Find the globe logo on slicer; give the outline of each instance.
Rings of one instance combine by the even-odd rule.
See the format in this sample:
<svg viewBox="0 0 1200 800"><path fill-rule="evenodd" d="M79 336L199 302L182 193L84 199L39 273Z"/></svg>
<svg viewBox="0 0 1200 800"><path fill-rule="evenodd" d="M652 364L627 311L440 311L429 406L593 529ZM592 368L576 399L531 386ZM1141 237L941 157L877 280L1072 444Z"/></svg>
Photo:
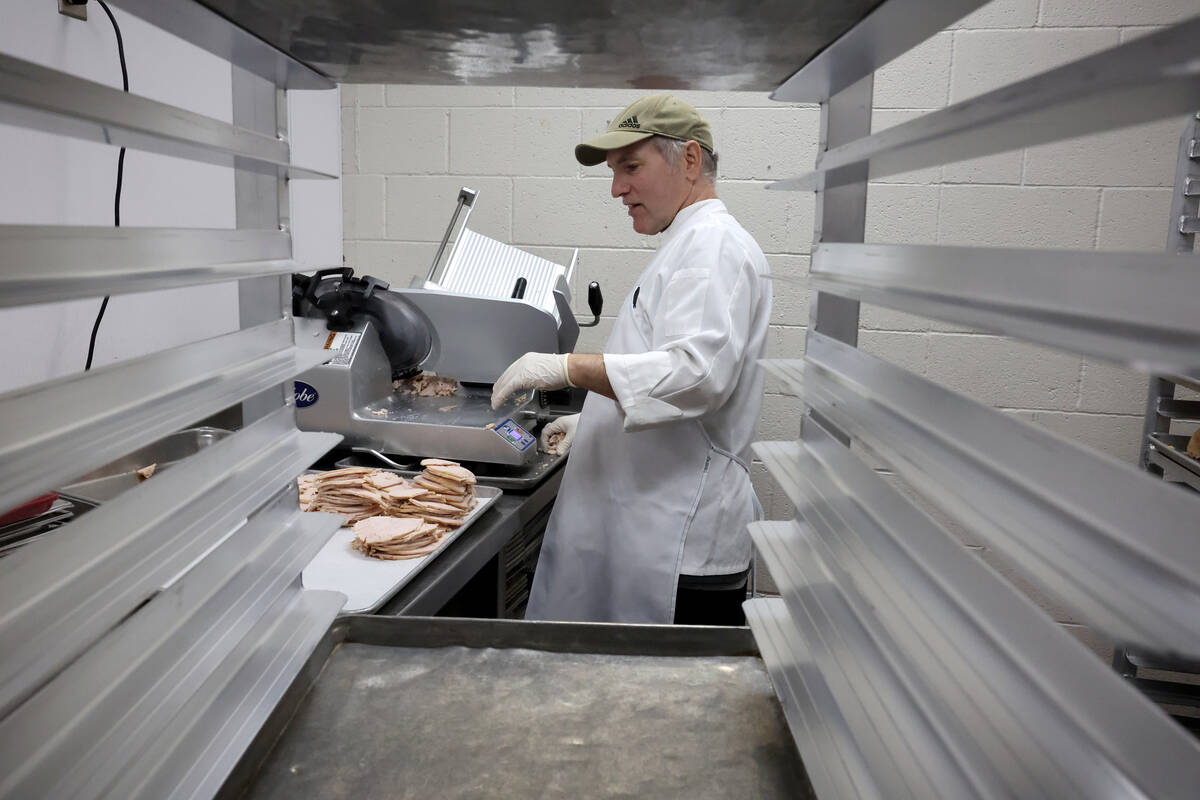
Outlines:
<svg viewBox="0 0 1200 800"><path fill-rule="evenodd" d="M318 402L319 396L317 391L313 386L301 381L294 381L294 395L297 408L303 408L311 406Z"/></svg>

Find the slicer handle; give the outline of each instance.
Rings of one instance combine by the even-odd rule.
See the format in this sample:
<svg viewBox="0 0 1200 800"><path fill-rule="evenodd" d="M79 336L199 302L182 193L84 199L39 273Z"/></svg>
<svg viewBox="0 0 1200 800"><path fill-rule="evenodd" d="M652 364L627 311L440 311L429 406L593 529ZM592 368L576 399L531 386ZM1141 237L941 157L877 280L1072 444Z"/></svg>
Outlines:
<svg viewBox="0 0 1200 800"><path fill-rule="evenodd" d="M426 282L432 281L433 277L449 239L459 215L465 205L468 209L467 216L463 221L463 228L465 228L479 191L466 187L462 187L459 193L455 210L435 255L426 278Z"/></svg>
<svg viewBox="0 0 1200 800"><path fill-rule="evenodd" d="M599 324L601 314L603 307L603 298L599 282L593 281L588 284L588 303L589 309L593 315L593 321L589 323L579 323L579 327L593 327Z"/></svg>
<svg viewBox="0 0 1200 800"><path fill-rule="evenodd" d="M524 298L527 286L527 280L523 277L518 277L515 283L513 291L511 295L511 299L522 299Z"/></svg>

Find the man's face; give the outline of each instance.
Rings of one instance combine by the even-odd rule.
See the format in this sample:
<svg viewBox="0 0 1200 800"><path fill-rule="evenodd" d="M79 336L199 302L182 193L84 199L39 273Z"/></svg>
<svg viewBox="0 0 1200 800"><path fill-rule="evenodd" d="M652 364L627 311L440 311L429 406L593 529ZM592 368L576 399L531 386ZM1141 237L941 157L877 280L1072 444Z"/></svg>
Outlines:
<svg viewBox="0 0 1200 800"><path fill-rule="evenodd" d="M641 234L652 235L659 233L671 223L688 196L691 185L683 168L673 168L662 155L652 139L646 139L620 149L609 152L606 160L613 173L611 192L613 197L622 200L632 219L634 230Z"/></svg>

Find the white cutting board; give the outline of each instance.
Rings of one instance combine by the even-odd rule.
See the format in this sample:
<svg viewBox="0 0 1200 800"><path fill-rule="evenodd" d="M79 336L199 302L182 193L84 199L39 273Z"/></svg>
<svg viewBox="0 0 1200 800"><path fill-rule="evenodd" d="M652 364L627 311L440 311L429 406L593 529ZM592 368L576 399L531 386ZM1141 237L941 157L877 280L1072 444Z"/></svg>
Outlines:
<svg viewBox="0 0 1200 800"><path fill-rule="evenodd" d="M341 591L348 598L342 609L342 614L373 613L393 596L427 564L438 556L446 546L464 532L502 493L500 489L476 485L476 504L461 526L446 534L433 552L417 558L402 560L385 560L368 557L350 546L355 534L350 526L338 529L301 574L304 588Z"/></svg>

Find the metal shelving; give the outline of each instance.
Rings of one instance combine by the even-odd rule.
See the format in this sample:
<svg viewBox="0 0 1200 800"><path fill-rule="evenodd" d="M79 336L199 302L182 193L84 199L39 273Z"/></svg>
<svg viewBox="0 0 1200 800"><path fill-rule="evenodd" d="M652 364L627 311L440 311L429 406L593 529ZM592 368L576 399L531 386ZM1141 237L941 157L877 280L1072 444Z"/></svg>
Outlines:
<svg viewBox="0 0 1200 800"><path fill-rule="evenodd" d="M1158 651L1176 651L1200 657L1200 620L1194 613L1200 594L1200 552L1175 531L1187 530L1195 512L1195 501L1158 482L1148 481L1134 467L1094 454L1087 449L976 402L820 334L814 334L803 362L766 362L770 369L792 385L815 412L889 465L909 483L951 513L973 535L996 549L1114 640L1138 642ZM1061 479L1063 464L1071 465L1070 480Z"/></svg>
<svg viewBox="0 0 1200 800"><path fill-rule="evenodd" d="M286 88L333 88L331 81L195 3L113 2L232 61L234 125L120 91L6 55L0 55L0 113L6 124L233 168L238 229L234 230L157 229L0 225L0 306L11 306L237 279L242 303L241 330L0 395L0 508L8 508L215 412L243 403L243 429L0 560L0 762L0 797L211 797L312 651L345 600L340 594L304 591L299 572L342 522L338 516L300 513L295 477L340 440L337 435L299 432L295 427L290 378L320 362L322 356L294 348L288 274L294 270L288 220L288 179L337 177L292 164L286 129Z"/></svg>
<svg viewBox="0 0 1200 800"><path fill-rule="evenodd" d="M278 384L322 362L323 352L295 348L291 320L280 320L9 393L2 406L6 426L0 434L0 508L9 508L144 445Z"/></svg>
<svg viewBox="0 0 1200 800"><path fill-rule="evenodd" d="M1200 401L1175 398L1179 386L1200 392L1200 382L1193 373L1163 370L1150 377L1140 462L1142 467L1170 482L1183 484L1200 492L1200 462L1186 454L1187 437L1171 435L1172 420L1181 420L1200 423ZM1168 254L1176 254L1195 268L1195 235L1200 229L1200 111L1190 116L1180 138L1174 192L1170 209L1166 250Z"/></svg>
<svg viewBox="0 0 1200 800"><path fill-rule="evenodd" d="M925 316L967 324L1060 349L1138 365L1141 370L1200 377L1200 318L1192 298L1200 295L1200 273L1192 255L1055 250L1033 250L942 246L821 243L812 250L811 282L816 289ZM1140 288L1149 279L1164 293L1150 298Z"/></svg>
<svg viewBox="0 0 1200 800"><path fill-rule="evenodd" d="M1200 781L1190 742L1178 737L1163 740L1176 753L1167 769L1155 760L1164 752L1149 750L1141 732L1160 724L1161 713L1122 686L1120 676L1100 670L1096 680L1076 680L1099 665L1035 605L1013 592L1006 582L839 442L812 427L803 442L760 443L754 448L799 508L807 509L803 520L754 524L750 530L779 583L784 600L813 660L845 715L846 723L883 796L948 797L1102 796L1113 784L1136 784L1156 796L1169 796L1173 787ZM1013 657L1020 653L1037 653L1036 660ZM1097 758L1081 758L1090 749Z"/></svg>
<svg viewBox="0 0 1200 800"><path fill-rule="evenodd" d="M815 189L858 182L858 166L866 166L871 180L915 169L1003 152L1017 147L1041 144L1172 116L1200 104L1200 73L1194 69L1195 43L1200 36L1200 19L1192 19L1155 33L876 133L827 149L818 156L816 169L807 175L774 183L776 189ZM795 100L781 89L774 95L777 100Z"/></svg>
<svg viewBox="0 0 1200 800"><path fill-rule="evenodd" d="M1139 466L1149 474L1159 476L1164 482L1191 492L1200 492L1200 461L1186 453L1189 436L1171 434L1173 420L1200 422L1200 401L1175 398L1179 387L1200 390L1194 374L1165 370L1160 374L1150 376ZM1176 713L1185 708L1193 713L1175 716L1178 722L1200 731L1200 718L1194 715L1200 708L1200 696L1192 682L1200 672L1200 659L1186 659L1149 655L1136 647L1115 647L1112 667L1150 698ZM1196 216L1200 203L1200 192L1193 188L1200 179L1200 111L1189 115L1180 139L1175 186L1170 209L1166 250L1168 254L1177 254L1200 273L1200 260L1195 253ZM1144 669L1159 670L1158 677L1145 678ZM1184 673L1193 677L1177 681L1171 673Z"/></svg>
<svg viewBox="0 0 1200 800"><path fill-rule="evenodd" d="M286 274L292 270L290 237L283 231L232 229L187 229L38 225L0 225L0 245L9 260L0 276L0 306L50 302L109 293L129 292Z"/></svg>
<svg viewBox="0 0 1200 800"><path fill-rule="evenodd" d="M871 136L872 71L944 25L960 4L890 0L805 66L773 95L774 99L822 101L821 152L814 172L769 188L818 190L811 280L817 291L804 359L765 362L806 405L798 442L757 443L755 450L798 509L795 521L751 525L753 536L781 590L781 600L752 600L747 613L819 797L1192 797L1199 782L1200 744L1131 684L1123 680L909 498L918 496L1117 644L1135 644L1158 664L1200 661L1200 570L1194 536L1200 498L857 350L859 301L945 319L1196 383L1200 370L1200 261L1182 249L1166 254L863 244L865 201L870 178L1189 112L1200 100L1200 74L1194 68L1200 17ZM1170 397L1154 408L1164 417L1190 413L1194 406ZM1172 213L1181 233L1194 227L1195 205Z"/></svg>
<svg viewBox="0 0 1200 800"><path fill-rule="evenodd" d="M0 53L0 112L7 123L45 132L245 170L261 172L285 178L308 178L331 179L337 176L290 164L289 144L282 137L266 135L9 56Z"/></svg>
<svg viewBox="0 0 1200 800"><path fill-rule="evenodd" d="M816 54L795 74L774 90L770 98L783 102L808 103L822 103L925 40L932 30L944 28L985 4L989 0L892 0L878 5L857 25L843 35L836 47L829 47Z"/></svg>

